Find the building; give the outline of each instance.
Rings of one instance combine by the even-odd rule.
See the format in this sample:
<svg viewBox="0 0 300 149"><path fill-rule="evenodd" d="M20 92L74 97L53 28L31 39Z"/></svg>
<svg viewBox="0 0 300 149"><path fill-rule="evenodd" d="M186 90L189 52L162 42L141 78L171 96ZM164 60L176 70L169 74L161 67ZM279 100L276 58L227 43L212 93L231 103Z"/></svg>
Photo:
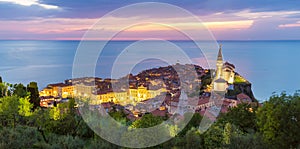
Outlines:
<svg viewBox="0 0 300 149"><path fill-rule="evenodd" d="M80 83L75 85L74 86L74 94L75 96L84 97L91 97L95 88L96 87L91 84L88 84Z"/></svg>
<svg viewBox="0 0 300 149"><path fill-rule="evenodd" d="M223 76L226 81L230 84L233 84L234 82L234 78L235 74L234 70L235 72L235 66L232 64L228 62L225 62L223 66Z"/></svg>
<svg viewBox="0 0 300 149"><path fill-rule="evenodd" d="M213 90L216 92L226 92L227 88L233 84L234 82L234 78L235 74L234 69L235 71L235 67L234 65L227 62L223 63L222 48L222 46L220 45L217 58L216 66L216 70L214 79L213 84Z"/></svg>
<svg viewBox="0 0 300 149"><path fill-rule="evenodd" d="M73 97L74 97L75 93L75 86L69 85L67 86L62 87L62 98Z"/></svg>
<svg viewBox="0 0 300 149"><path fill-rule="evenodd" d="M106 92L101 92L97 94L97 99L101 102L99 103L111 102L118 103L122 105L130 104L134 104L140 102L153 98L161 94L161 93L166 92L166 89L162 88L157 90L149 90L145 87L141 86L137 88L130 88L126 91L121 91L117 92L112 91L104 93Z"/></svg>
<svg viewBox="0 0 300 149"><path fill-rule="evenodd" d="M237 95L237 100L242 103L248 103L248 104L252 103L252 99L247 95L243 93L241 93Z"/></svg>
<svg viewBox="0 0 300 149"><path fill-rule="evenodd" d="M46 85L48 86L41 91L40 91L39 95L40 93L40 96L48 96L61 97L62 95L62 89L65 85L66 87L66 84L60 83L54 83L56 84L52 84Z"/></svg>

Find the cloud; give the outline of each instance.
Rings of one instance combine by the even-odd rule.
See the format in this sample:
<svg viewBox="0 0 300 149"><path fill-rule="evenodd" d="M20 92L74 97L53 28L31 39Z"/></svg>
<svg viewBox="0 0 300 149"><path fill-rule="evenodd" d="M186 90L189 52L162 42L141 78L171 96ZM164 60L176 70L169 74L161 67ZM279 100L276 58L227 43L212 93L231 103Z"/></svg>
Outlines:
<svg viewBox="0 0 300 149"><path fill-rule="evenodd" d="M73 1L67 0L0 0L0 8L1 12L0 19L0 39L72 39L80 39L86 30L105 14L120 7L140 2L145 2L145 0L110 1L106 0L77 0ZM153 2L160 2L172 4L183 8L197 15L214 34L218 39L241 40L245 39L276 38L283 38L288 37L294 39L300 39L300 34L296 35L299 26L300 14L300 1L291 1L283 2L279 0L249 1L231 0L222 1L210 0L197 1L191 0L182 1L166 0L150 0ZM174 26L185 26L185 29L192 30L197 27L194 22L188 22L182 23L183 17L179 14L175 14L171 17L166 15L168 10L162 10L154 12L149 12L144 8L145 14L127 13L123 13L118 16L110 18L110 21L104 26L97 28L108 33L118 29L118 25L123 24L130 24L130 19L138 19L151 22L152 18L161 18L168 21ZM169 29L161 26L148 24L143 26L142 25L131 28L124 33L122 39L136 39L139 35L136 33L142 32L150 37L155 34L159 34L164 37L167 36L175 38L175 34L171 33Z"/></svg>
<svg viewBox="0 0 300 149"><path fill-rule="evenodd" d="M184 22L185 18L178 18L176 17L164 19L158 18L151 18L143 19L139 17L122 18L116 17L108 17L105 23L101 26L97 26L92 29L101 30L101 39L106 39L107 35L113 32L117 32L121 31L118 37L118 39L131 39L163 37L165 39L187 39L179 32L175 28L179 28L188 31L198 31L202 29L198 22ZM61 38L59 36L65 35L69 35L69 37L80 39L85 31L91 28L92 25L98 21L98 19L80 18L37 18L34 20L24 20L0 21L0 32L5 33L5 32L10 34L9 37L13 33L37 35L57 35L57 38ZM240 30L250 28L254 22L251 20L236 20L234 21L226 21L204 22L204 25L211 30ZM139 24L132 26L131 25L132 20L143 20L144 24ZM162 24L150 23L153 22L157 22L157 20L166 23L166 25ZM121 30L123 25L132 27L130 27L124 30ZM27 36L31 39L35 36ZM169 26L174 27L174 28L170 28ZM77 33L77 35L73 35ZM9 36L5 36L6 38Z"/></svg>
<svg viewBox="0 0 300 149"><path fill-rule="evenodd" d="M208 0L197 1L193 0L178 1L170 0L150 0L153 2L160 2L165 3L172 4L185 9L199 16L204 16L219 13L223 13L223 15L229 14L246 10L248 10L252 13L259 12L294 11L299 11L300 1L293 1L283 2L279 0L249 1L249 0L242 1L238 0L228 0L224 1ZM89 0L88 2L85 0L76 0L72 1L68 0L0 0L3 2L9 2L14 4L23 5L33 5L49 9L62 8L66 10L59 13L52 13L51 15L47 15L44 17L70 18L98 18L111 11L130 4L138 3L142 2L146 2L149 0L128 0L124 1L120 0L116 1L100 0ZM157 12L151 12L147 13L159 17L163 16L167 10L163 10L163 9ZM24 15L20 12L20 8L11 9L9 10L15 12L19 15ZM27 16L33 17L40 16L40 13L31 13ZM6 13L4 14L9 16L13 14ZM123 14L124 17L129 14Z"/></svg>
<svg viewBox="0 0 300 149"><path fill-rule="evenodd" d="M234 15L246 18L253 19L261 19L275 17L287 17L291 16L298 15L300 14L300 11L272 11L256 12L252 12L252 11L248 9L246 10L240 11L232 14L234 14Z"/></svg>
<svg viewBox="0 0 300 149"><path fill-rule="evenodd" d="M277 27L284 28L289 28L296 27L300 27L300 21L295 22L297 23L283 24L282 24Z"/></svg>
<svg viewBox="0 0 300 149"><path fill-rule="evenodd" d="M12 3L15 4L25 6L31 6L36 5L41 7L45 9L59 9L59 7L55 5L43 4L38 1L40 0L0 0L0 2Z"/></svg>

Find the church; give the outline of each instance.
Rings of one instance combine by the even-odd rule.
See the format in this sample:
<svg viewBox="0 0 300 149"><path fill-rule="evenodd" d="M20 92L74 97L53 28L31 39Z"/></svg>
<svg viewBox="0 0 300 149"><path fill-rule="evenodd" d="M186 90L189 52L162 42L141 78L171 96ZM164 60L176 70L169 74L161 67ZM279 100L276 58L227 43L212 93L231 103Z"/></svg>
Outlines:
<svg viewBox="0 0 300 149"><path fill-rule="evenodd" d="M235 66L234 65L227 62L224 63L223 60L222 51L222 47L220 44L219 49L216 64L216 69L213 81L213 90L217 92L226 92L227 89L232 87L234 82L235 68Z"/></svg>

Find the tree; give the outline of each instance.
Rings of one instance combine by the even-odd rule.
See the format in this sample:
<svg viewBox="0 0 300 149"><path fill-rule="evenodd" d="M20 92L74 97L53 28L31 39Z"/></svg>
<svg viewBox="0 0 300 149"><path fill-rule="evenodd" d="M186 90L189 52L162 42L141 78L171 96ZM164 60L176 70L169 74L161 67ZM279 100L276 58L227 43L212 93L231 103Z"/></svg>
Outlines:
<svg viewBox="0 0 300 149"><path fill-rule="evenodd" d="M0 98L0 114L1 114L11 117L13 115L14 115L18 114L19 98L16 96L7 96Z"/></svg>
<svg viewBox="0 0 300 149"><path fill-rule="evenodd" d="M8 96L10 94L9 91L9 84L4 82L3 82L1 83L0 84L0 94L1 92L0 97Z"/></svg>
<svg viewBox="0 0 300 149"><path fill-rule="evenodd" d="M198 128L201 122L202 118L202 116L198 113L185 113L184 118L185 118L184 122L185 122L189 121L188 122L186 126L182 130L179 134L179 135L184 136L188 130L189 130L194 127L194 128ZM188 118L192 118L188 121L187 118Z"/></svg>
<svg viewBox="0 0 300 149"><path fill-rule="evenodd" d="M224 130L223 137L224 135L224 143L226 144L230 144L230 139L232 138L232 134L233 130L232 129L232 125L230 123L226 123Z"/></svg>
<svg viewBox="0 0 300 149"><path fill-rule="evenodd" d="M194 128L192 128L187 132L185 136L186 140L185 139L186 143L186 148L190 149L191 148L195 148L193 149L197 148L198 149L203 148L202 142L202 138L201 138L199 130L197 130L197 129L193 127Z"/></svg>
<svg viewBox="0 0 300 149"><path fill-rule="evenodd" d="M126 125L129 120L126 118L126 114L124 112L120 111L112 111L108 113L110 114L109 115L117 121L124 125Z"/></svg>
<svg viewBox="0 0 300 149"><path fill-rule="evenodd" d="M146 146L150 146L152 141L153 142L160 142L163 138L167 138L170 137L169 128L165 125L160 125L163 121L161 117L159 117L153 116L150 112L149 114L145 114L142 118L137 120L131 124L131 125L128 129L128 131L124 131L124 133L122 133L121 142L125 145L133 145L137 147ZM159 125L163 127L156 127L155 129L149 128L155 126ZM142 128L147 128L145 129L140 129ZM134 138L136 139L131 139Z"/></svg>
<svg viewBox="0 0 300 149"><path fill-rule="evenodd" d="M20 83L18 84L14 84L13 87L13 95L16 95L20 97L26 97L27 95L26 87L22 84Z"/></svg>
<svg viewBox="0 0 300 149"><path fill-rule="evenodd" d="M247 134L232 136L230 140L230 144L226 145L226 148L235 149L262 149L271 148L265 144L262 140L262 138L258 135L260 134L247 133Z"/></svg>
<svg viewBox="0 0 300 149"><path fill-rule="evenodd" d="M153 116L152 114L146 114L140 119L139 119L132 123L132 127L135 128L146 128L155 126L163 122L162 118L160 117Z"/></svg>
<svg viewBox="0 0 300 149"><path fill-rule="evenodd" d="M236 107L230 108L228 112L225 114L220 116L219 121L222 122L223 120L224 125L228 122L236 126L242 130L244 132L252 132L256 130L256 118L255 111L251 106L252 105L248 104L244 103L246 104L240 104ZM250 109L252 108L252 112Z"/></svg>
<svg viewBox="0 0 300 149"><path fill-rule="evenodd" d="M204 146L207 148L220 148L223 144L223 128L219 125L217 124L219 123L217 123L213 124L203 135L205 136L203 136L204 140Z"/></svg>
<svg viewBox="0 0 300 149"><path fill-rule="evenodd" d="M19 103L18 107L19 109L18 111L19 115L24 116L30 116L32 115L32 111L31 110L33 106L29 101L29 96L25 96L27 97L21 98L19 99Z"/></svg>
<svg viewBox="0 0 300 149"><path fill-rule="evenodd" d="M33 110L40 106L40 100L39 96L38 87L36 82L30 82L27 86L27 91L30 92L30 102L33 103Z"/></svg>
<svg viewBox="0 0 300 149"><path fill-rule="evenodd" d="M285 93L281 93L281 95L274 95L270 97L269 101L265 102L263 106L258 110L257 115L257 123L260 133L262 134L265 141L274 148L297 148L300 143L300 98L299 93L296 93L292 96Z"/></svg>

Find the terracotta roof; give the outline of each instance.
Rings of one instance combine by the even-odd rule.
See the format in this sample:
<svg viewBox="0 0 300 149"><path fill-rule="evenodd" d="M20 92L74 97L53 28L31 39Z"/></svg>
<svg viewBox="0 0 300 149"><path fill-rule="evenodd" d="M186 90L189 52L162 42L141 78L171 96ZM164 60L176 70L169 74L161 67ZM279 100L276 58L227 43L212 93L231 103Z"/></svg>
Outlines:
<svg viewBox="0 0 300 149"><path fill-rule="evenodd" d="M237 95L237 99L251 99L249 96L243 93L241 93Z"/></svg>
<svg viewBox="0 0 300 149"><path fill-rule="evenodd" d="M228 111L228 107L226 106L223 107L222 105L220 112L221 113L227 113Z"/></svg>
<svg viewBox="0 0 300 149"><path fill-rule="evenodd" d="M199 99L198 104L199 105L205 104L209 102L209 98L202 98L204 99Z"/></svg>
<svg viewBox="0 0 300 149"><path fill-rule="evenodd" d="M155 116L162 116L160 117L166 116L167 110L161 110L157 109L153 111L150 112Z"/></svg>
<svg viewBox="0 0 300 149"><path fill-rule="evenodd" d="M229 106L232 102L230 100L226 99L227 100L223 100L223 104L221 105L225 106Z"/></svg>
<svg viewBox="0 0 300 149"><path fill-rule="evenodd" d="M66 84L62 83L57 83L53 84L50 84L47 86L52 87L59 87L68 86Z"/></svg>
<svg viewBox="0 0 300 149"><path fill-rule="evenodd" d="M234 68L236 67L232 64L228 62L225 62L224 65L227 65L232 67Z"/></svg>

